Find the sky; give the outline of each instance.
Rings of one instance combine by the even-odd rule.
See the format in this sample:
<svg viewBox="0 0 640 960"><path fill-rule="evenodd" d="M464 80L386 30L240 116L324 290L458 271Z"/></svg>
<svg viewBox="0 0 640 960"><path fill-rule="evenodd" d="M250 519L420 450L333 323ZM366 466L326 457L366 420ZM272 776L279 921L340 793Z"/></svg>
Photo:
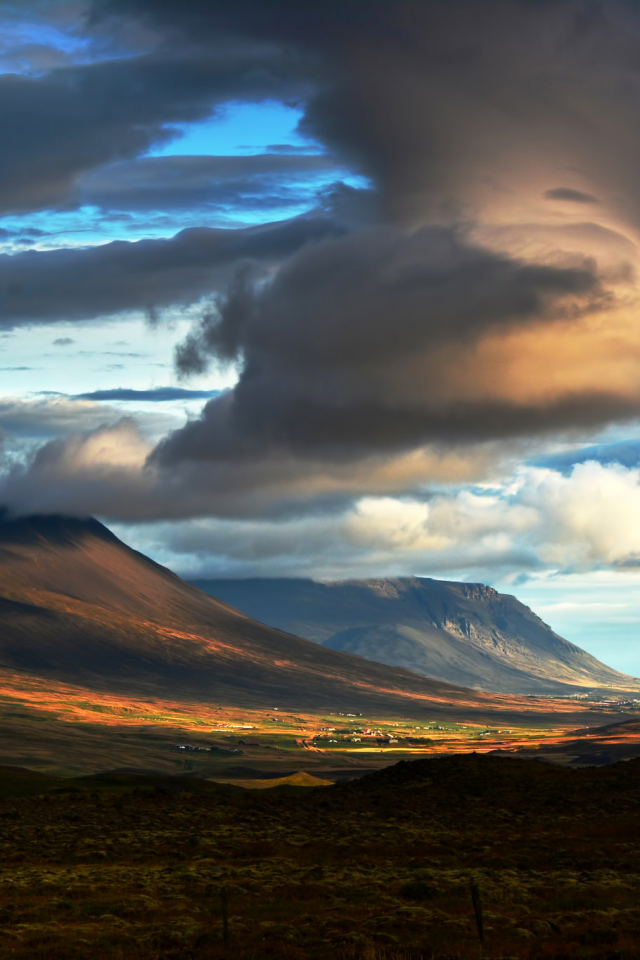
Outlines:
<svg viewBox="0 0 640 960"><path fill-rule="evenodd" d="M620 0L307 0L25 0L0 2L0 503L9 514L52 513L99 517L127 542L186 577L309 576L320 579L417 575L488 583L523 600L560 633L620 670L640 675L640 186L640 7Z"/></svg>

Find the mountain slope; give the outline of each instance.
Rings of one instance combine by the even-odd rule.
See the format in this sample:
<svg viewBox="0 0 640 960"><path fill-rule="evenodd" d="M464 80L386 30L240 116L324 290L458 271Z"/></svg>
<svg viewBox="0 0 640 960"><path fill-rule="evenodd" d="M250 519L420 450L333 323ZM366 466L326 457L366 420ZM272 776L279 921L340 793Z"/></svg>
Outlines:
<svg viewBox="0 0 640 960"><path fill-rule="evenodd" d="M495 706L491 698L328 649L263 625L210 597L122 543L99 522L50 517L0 522L0 672L45 678L130 695L204 701L248 708L254 706L393 713L429 709L444 710L467 704L485 712Z"/></svg>
<svg viewBox="0 0 640 960"><path fill-rule="evenodd" d="M520 694L560 694L579 687L603 687L631 691L640 690L640 681L614 670L556 634L525 605L482 584L467 584L420 578L403 578L323 583L300 579L263 579L194 581L201 589L238 607L249 615L272 626L298 634L331 649L345 651L381 663L404 668L448 682L481 689Z"/></svg>

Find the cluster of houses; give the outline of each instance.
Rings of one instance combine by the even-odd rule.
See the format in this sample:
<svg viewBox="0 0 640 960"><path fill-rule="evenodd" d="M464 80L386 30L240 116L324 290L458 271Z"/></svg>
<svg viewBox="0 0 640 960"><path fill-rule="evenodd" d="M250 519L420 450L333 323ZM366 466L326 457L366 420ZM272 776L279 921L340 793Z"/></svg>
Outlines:
<svg viewBox="0 0 640 960"><path fill-rule="evenodd" d="M379 730L375 730L368 728L363 728L355 731L356 734L360 734L361 736L351 738L351 742L362 742L362 737L369 739L375 738L378 746L384 746L399 743L398 739L386 734Z"/></svg>
<svg viewBox="0 0 640 960"><path fill-rule="evenodd" d="M361 743L364 737L367 741L371 741L375 738L377 745L382 746L393 744L397 744L400 740L389 735L385 735L381 731L365 728L354 731L355 734L360 734L360 736L348 736L343 739L353 743ZM329 727L320 728L322 733L332 732L336 732L335 728ZM312 739L317 740L323 740L327 742L326 738L319 734ZM329 739L328 743L338 743L338 739Z"/></svg>

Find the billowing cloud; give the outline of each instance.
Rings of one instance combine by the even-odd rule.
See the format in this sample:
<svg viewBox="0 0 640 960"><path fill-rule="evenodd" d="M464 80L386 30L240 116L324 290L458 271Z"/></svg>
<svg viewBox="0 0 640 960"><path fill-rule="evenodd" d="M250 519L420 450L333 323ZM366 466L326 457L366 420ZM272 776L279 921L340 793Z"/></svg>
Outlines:
<svg viewBox="0 0 640 960"><path fill-rule="evenodd" d="M640 470L588 462L576 466L568 476L546 469L528 468L499 485L483 490L465 490L453 495L438 495L427 502L372 498L361 501L343 523L347 539L370 550L419 555L418 565L426 563L433 570L428 554L441 565L454 568L470 564L536 569L540 567L571 571L628 564L640 557Z"/></svg>
<svg viewBox="0 0 640 960"><path fill-rule="evenodd" d="M122 417L118 422L61 439L51 440L28 455L26 464L18 463L11 465L2 478L0 500L10 508L19 499L28 506L24 513L65 513L80 516L89 516L96 512L108 515L129 497L139 500L145 493L144 467L150 446L132 420ZM23 485L23 494L18 493Z"/></svg>
<svg viewBox="0 0 640 960"><path fill-rule="evenodd" d="M590 568L595 565L624 564L640 558L640 471L615 465L606 466L593 462L576 465L569 478L551 473L533 476L528 486L521 491L520 500L537 511L542 519L539 552L541 560L550 565L573 569Z"/></svg>
<svg viewBox="0 0 640 960"><path fill-rule="evenodd" d="M616 300L600 281L594 262L577 258L554 263L533 263L499 255L472 245L454 231L439 227L410 232L378 227L308 247L283 266L270 283L252 284L246 273L238 275L227 296L177 351L178 366L184 373L205 371L209 359L242 361L241 378L231 394L208 403L201 416L164 441L155 454L158 463L257 458L278 450L294 456L349 460L378 452L408 449L435 441L466 441L557 430L631 415L639 409L637 336L626 318L615 324ZM611 317L609 334L602 334L602 313ZM620 377L623 364L636 371L630 379ZM626 323L628 336L623 346L617 338ZM599 378L594 377L593 356L598 353Z"/></svg>
<svg viewBox="0 0 640 960"><path fill-rule="evenodd" d="M16 514L43 512L87 515L95 514L112 521L144 522L206 516L236 517L289 516L303 510L334 513L362 494L386 494L409 491L427 479L443 483L476 481L489 475L497 462L513 457L493 444L480 444L465 450L427 448L391 458L377 454L352 462L327 462L321 459L299 459L278 451L259 457L236 458L207 463L181 462L174 465L158 465L148 428L143 435L133 418L125 417L116 422L111 416L96 429L77 430L66 437L46 442L0 479L0 503Z"/></svg>

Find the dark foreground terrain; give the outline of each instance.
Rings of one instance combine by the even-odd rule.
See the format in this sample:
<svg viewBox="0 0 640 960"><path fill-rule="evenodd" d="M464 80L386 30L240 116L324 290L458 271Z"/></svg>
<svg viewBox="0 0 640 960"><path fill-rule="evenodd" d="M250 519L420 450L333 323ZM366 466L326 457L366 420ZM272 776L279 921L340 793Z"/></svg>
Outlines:
<svg viewBox="0 0 640 960"><path fill-rule="evenodd" d="M477 882L484 910L484 958L640 958L640 759L599 768L569 769L537 762L472 755L406 762L351 782L322 787L245 790L187 778L139 777L113 774L63 781L9 767L0 770L0 956L20 958L238 958L360 958L392 960L481 957L470 892L470 883ZM228 944L223 943L222 888L228 902Z"/></svg>

